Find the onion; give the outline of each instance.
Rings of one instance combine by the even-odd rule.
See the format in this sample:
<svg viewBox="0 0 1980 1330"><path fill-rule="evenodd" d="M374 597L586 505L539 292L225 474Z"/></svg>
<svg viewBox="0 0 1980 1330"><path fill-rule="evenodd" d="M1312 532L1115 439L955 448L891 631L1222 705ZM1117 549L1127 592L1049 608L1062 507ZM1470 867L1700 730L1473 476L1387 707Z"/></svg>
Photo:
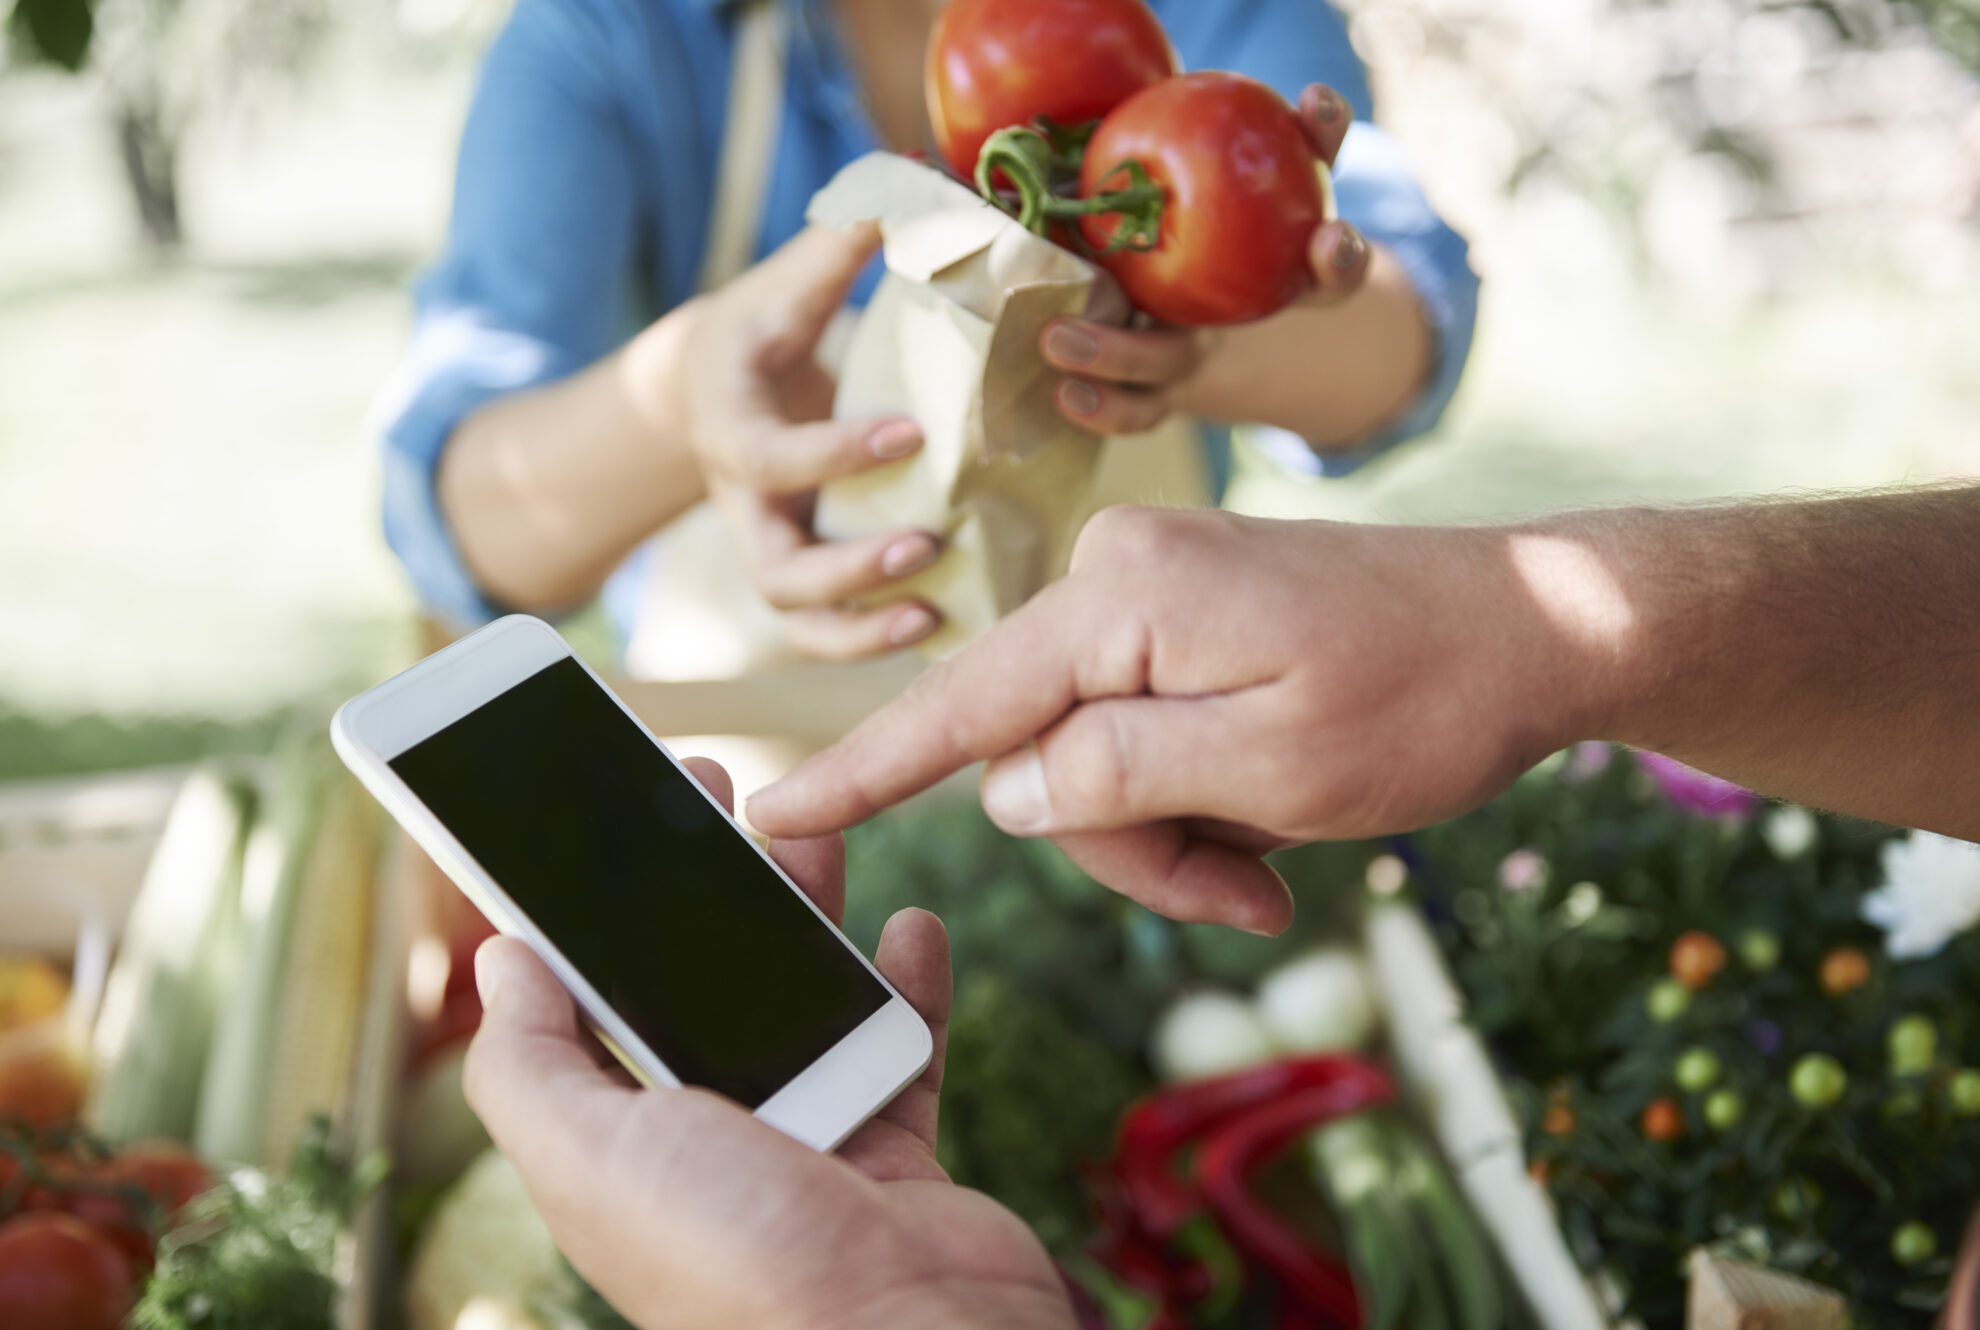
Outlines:
<svg viewBox="0 0 1980 1330"><path fill-rule="evenodd" d="M1252 1004L1237 995L1219 991L1203 991L1180 998L1157 1021L1151 1040L1151 1058L1159 1075L1166 1081L1181 1081L1217 1075L1269 1061L1275 1054L1274 1042Z"/></svg>
<svg viewBox="0 0 1980 1330"><path fill-rule="evenodd" d="M1257 989L1257 1013L1279 1049L1286 1052L1315 1053L1354 1051L1364 1046L1373 1034L1378 1020L1372 993L1359 955L1345 948L1333 947L1309 953L1269 973Z"/></svg>

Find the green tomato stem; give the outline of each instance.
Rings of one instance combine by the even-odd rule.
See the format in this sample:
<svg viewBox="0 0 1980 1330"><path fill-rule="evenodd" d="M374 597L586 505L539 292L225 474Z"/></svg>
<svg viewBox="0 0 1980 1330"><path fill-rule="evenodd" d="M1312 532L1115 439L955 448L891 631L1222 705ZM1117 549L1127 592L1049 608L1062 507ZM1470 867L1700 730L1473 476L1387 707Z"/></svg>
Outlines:
<svg viewBox="0 0 1980 1330"><path fill-rule="evenodd" d="M1066 179L1078 162L1077 153L1064 151L1038 131L1023 127L1009 127L996 131L985 142L976 164L975 183L980 194L1036 235L1047 236L1050 221L1115 214L1121 219L1101 253L1150 250L1157 244L1167 191L1150 177L1141 162L1131 159L1119 163L1104 179L1126 176L1127 184L1121 189L1102 190L1087 198L1065 197L1054 190L1055 181ZM994 182L1000 170L1016 191L1016 204Z"/></svg>

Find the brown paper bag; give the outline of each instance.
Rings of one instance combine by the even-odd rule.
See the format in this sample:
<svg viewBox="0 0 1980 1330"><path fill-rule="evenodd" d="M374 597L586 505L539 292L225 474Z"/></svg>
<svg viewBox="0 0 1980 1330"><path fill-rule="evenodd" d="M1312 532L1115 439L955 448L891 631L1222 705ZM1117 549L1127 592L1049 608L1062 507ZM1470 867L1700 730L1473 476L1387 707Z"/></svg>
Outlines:
<svg viewBox="0 0 1980 1330"><path fill-rule="evenodd" d="M841 418L901 412L921 424L927 443L914 456L824 487L813 522L821 538L838 539L908 526L939 533L946 547L935 565L873 597L875 603L917 595L939 608L945 623L920 649L938 657L958 650L1064 570L1079 529L1089 514L1107 503L1148 502L1197 507L1210 501L1208 478L1194 425L1179 418L1143 435L1103 439L1068 422L1051 403L1058 377L1037 351L1049 319L1067 314L1123 324L1130 310L1112 279L1084 259L1029 233L946 174L893 154L875 152L848 165L812 201L810 220L836 226L877 219L884 233L887 273L844 344L834 411ZM625 663L631 676L650 680L711 680L788 671L795 686L805 664L785 643L778 614L758 594L715 508L704 503L670 525L658 545ZM902 677L899 662L888 662L889 679Z"/></svg>
<svg viewBox="0 0 1980 1330"><path fill-rule="evenodd" d="M1045 363L1037 348L1047 322L1065 315L1124 324L1130 310L1113 278L1081 257L1033 234L939 170L890 153L872 153L847 166L811 201L809 220L835 227L876 220L883 231L886 274L857 326L841 367L834 414L843 418L902 412L921 424L926 442L912 457L825 486L814 521L820 536L840 540L913 525L944 536L945 552L928 570L888 589L880 601L919 595L940 609L945 623L921 648L937 657L958 649L1063 571L1078 526L1091 509L1092 484L1104 440L1064 419L1051 397L1061 374Z"/></svg>

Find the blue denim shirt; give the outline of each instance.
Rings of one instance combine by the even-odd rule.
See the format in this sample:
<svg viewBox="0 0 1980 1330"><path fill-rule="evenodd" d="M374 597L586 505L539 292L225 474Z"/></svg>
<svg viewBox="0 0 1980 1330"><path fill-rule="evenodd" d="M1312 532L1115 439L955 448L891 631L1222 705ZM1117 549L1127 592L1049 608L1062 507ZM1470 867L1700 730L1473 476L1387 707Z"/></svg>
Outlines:
<svg viewBox="0 0 1980 1330"><path fill-rule="evenodd" d="M491 399L568 376L613 351L643 325L694 294L721 144L734 24L728 0L521 0L488 53L463 134L446 253L418 285L412 348L382 402L385 532L427 607L463 627L499 614L468 573L439 509L434 482L440 454L458 421ZM1349 454L1320 460L1297 448L1276 450L1283 462L1317 474L1341 474L1386 445L1431 428L1456 388L1472 339L1477 289L1464 244L1432 211L1392 140L1371 125L1368 84L1338 15L1321 0L1151 0L1186 66L1246 72L1294 99L1307 83L1326 82L1352 103L1357 119L1336 166L1341 214L1400 258L1436 331L1436 365L1418 399L1394 425ZM779 0L795 10L775 165L756 253L766 254L800 230L807 199L844 164L880 145L835 32L828 0ZM641 561L637 554L607 585L605 603L623 631L631 621ZM1228 474L1228 432L1205 431L1212 475Z"/></svg>

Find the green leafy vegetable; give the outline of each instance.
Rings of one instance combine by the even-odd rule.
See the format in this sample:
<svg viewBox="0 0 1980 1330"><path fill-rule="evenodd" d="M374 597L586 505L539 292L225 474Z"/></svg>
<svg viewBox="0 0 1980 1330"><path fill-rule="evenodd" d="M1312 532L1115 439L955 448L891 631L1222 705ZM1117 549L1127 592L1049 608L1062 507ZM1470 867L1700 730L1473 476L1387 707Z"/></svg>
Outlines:
<svg viewBox="0 0 1980 1330"><path fill-rule="evenodd" d="M246 1170L197 1201L161 1246L157 1267L129 1323L133 1330L333 1330L338 1286L333 1273L337 1237L360 1201L382 1180L387 1168L381 1155L355 1161L332 1144L328 1120L318 1117L298 1142L287 1173L276 1178Z"/></svg>

